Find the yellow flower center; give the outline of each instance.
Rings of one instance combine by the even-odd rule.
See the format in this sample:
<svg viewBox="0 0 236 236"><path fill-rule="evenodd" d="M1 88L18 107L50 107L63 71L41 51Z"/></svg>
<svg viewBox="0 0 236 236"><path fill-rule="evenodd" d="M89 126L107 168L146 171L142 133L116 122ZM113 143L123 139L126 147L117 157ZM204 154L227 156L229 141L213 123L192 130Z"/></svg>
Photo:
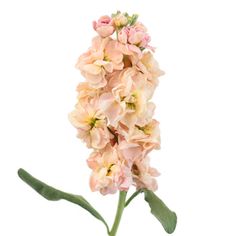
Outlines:
<svg viewBox="0 0 236 236"><path fill-rule="evenodd" d="M126 103L126 107L129 109L134 110L136 110L137 94L134 92Z"/></svg>
<svg viewBox="0 0 236 236"><path fill-rule="evenodd" d="M107 172L106 176L107 174L107 176L111 176L112 172L112 167L116 164L112 164L108 167Z"/></svg>
<svg viewBox="0 0 236 236"><path fill-rule="evenodd" d="M95 117L94 117L89 120L89 124L91 128L92 129L96 124L96 123L99 119Z"/></svg>
<svg viewBox="0 0 236 236"><path fill-rule="evenodd" d="M103 60L107 62L111 61L110 60L109 58L105 53L104 58Z"/></svg>
<svg viewBox="0 0 236 236"><path fill-rule="evenodd" d="M146 125L142 127L137 125L135 126L140 130L144 132L144 134L149 135L151 135L152 131L151 127L149 126L151 125Z"/></svg>
<svg viewBox="0 0 236 236"><path fill-rule="evenodd" d="M135 110L136 107L134 103L126 102L126 106L128 109Z"/></svg>

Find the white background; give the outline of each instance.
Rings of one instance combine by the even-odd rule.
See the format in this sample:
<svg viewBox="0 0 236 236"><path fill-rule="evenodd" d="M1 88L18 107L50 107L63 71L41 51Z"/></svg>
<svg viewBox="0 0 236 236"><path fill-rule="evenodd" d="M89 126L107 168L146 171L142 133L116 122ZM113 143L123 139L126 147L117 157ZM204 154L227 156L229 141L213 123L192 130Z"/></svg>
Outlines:
<svg viewBox="0 0 236 236"><path fill-rule="evenodd" d="M90 151L76 137L76 131L68 121L67 114L72 110L76 100L75 86L83 79L74 67L77 57L89 48L91 39L95 34L91 26L91 21L97 19L100 15L107 14L120 10L140 14L140 20L147 26L152 37L152 45L157 47L156 57L166 74L161 81L154 98L157 105L156 116L161 123L162 149L151 154L152 163L163 174L158 178L159 188L157 193L178 215L178 224L174 235L179 236L219 235L236 236L235 223L236 198L235 187L236 173L235 169L236 147L235 141L236 127L236 114L235 110L236 92L236 8L233 0L212 1L208 0L138 1L125 0L113 1L109 0L89 1L51 1L1 0L0 7L0 176L0 235L7 236L22 235L26 236L69 235L101 236L106 235L104 226L82 209L66 201L48 202L19 180L16 173L19 167L23 167L35 176L60 189L85 196L104 216L111 225L116 207L117 195L104 197L97 193L91 193L88 184L90 171L85 161ZM149 208L140 195L124 213L118 236L138 235L161 236L167 235L157 220L149 212Z"/></svg>

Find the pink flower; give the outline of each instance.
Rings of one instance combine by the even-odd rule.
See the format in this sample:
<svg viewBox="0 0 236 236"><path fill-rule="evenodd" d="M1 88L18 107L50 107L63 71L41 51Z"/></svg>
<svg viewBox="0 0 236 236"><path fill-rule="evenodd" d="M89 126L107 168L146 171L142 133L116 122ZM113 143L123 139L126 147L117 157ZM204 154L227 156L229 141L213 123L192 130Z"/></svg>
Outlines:
<svg viewBox="0 0 236 236"><path fill-rule="evenodd" d="M148 123L142 126L136 124L135 126L131 127L127 127L125 126L121 127L120 131L127 141L127 142L141 146L144 154L145 155L154 149L160 149L160 137L159 122L153 119Z"/></svg>
<svg viewBox="0 0 236 236"><path fill-rule="evenodd" d="M130 44L138 45L139 47L144 48L148 48L152 50L154 50L154 48L153 48L148 45L151 40L151 37L148 35L146 27L141 23L139 22L137 22L134 26L130 27L129 35L129 39L128 40Z"/></svg>
<svg viewBox="0 0 236 236"><path fill-rule="evenodd" d="M105 147L107 143L109 143L112 136L107 127L107 123L106 118L102 112L96 108L98 107L94 101L94 104L88 104L84 107L79 104L77 105L75 110L74 111L70 113L69 118L71 122L77 130L78 132L78 138L82 139L87 145L88 148L101 149Z"/></svg>
<svg viewBox="0 0 236 236"><path fill-rule="evenodd" d="M148 48L152 50L154 49L148 45L151 39L149 35L147 34L147 30L145 26L142 24L138 22L136 24L132 26L128 26L121 29L118 34L118 39L121 43L126 44L134 45L139 48Z"/></svg>
<svg viewBox="0 0 236 236"><path fill-rule="evenodd" d="M80 56L76 65L76 68L80 69L81 73L86 79L90 86L94 88L102 88L107 84L106 75L113 72L115 70L121 70L123 67L123 55L117 46L117 42L109 38L94 37L92 47L85 53Z"/></svg>
<svg viewBox="0 0 236 236"><path fill-rule="evenodd" d="M134 54L136 57L136 54L138 58L141 58L142 56L142 52L141 50L138 46L134 45L128 43L128 35L126 35L125 28L122 29L124 30L122 30L118 33L119 45L120 51L125 55L133 56Z"/></svg>
<svg viewBox="0 0 236 236"><path fill-rule="evenodd" d="M78 101L77 106L81 106L84 107L88 104L91 103L89 104L96 102L96 101L101 93L102 92L101 89L96 89L90 86L88 82L81 82L77 87L78 96L77 97Z"/></svg>
<svg viewBox="0 0 236 236"><path fill-rule="evenodd" d="M150 41L150 37L147 33L147 29L146 28L143 24L139 23L136 23L135 25L129 28L129 34L128 41L130 44L139 45L141 48L143 45L143 47L147 45L148 44L144 44L145 42ZM142 46L141 45L142 43Z"/></svg>
<svg viewBox="0 0 236 236"><path fill-rule="evenodd" d="M144 154L142 148L139 144L135 143L129 142L123 137L119 136L119 142L118 149L119 151L126 161L127 165L131 167L132 166L134 161L139 158L142 158Z"/></svg>
<svg viewBox="0 0 236 236"><path fill-rule="evenodd" d="M151 52L144 52L141 59L137 61L137 68L145 74L149 80L153 80L158 78L159 77L165 73L161 70L160 70L158 62L155 60Z"/></svg>
<svg viewBox="0 0 236 236"><path fill-rule="evenodd" d="M147 110L147 100L150 99L150 91L151 93L150 87L146 86L145 77L139 72L133 68L126 68L120 73L115 75L109 80L108 87L110 91L106 92L101 95L99 100L100 108L104 113L107 117L111 125L116 127L119 121L120 122L130 127L136 123L137 119L142 116Z"/></svg>
<svg viewBox="0 0 236 236"><path fill-rule="evenodd" d="M117 146L108 145L102 150L94 151L90 156L87 161L88 165L93 171L90 178L90 186L92 191L100 191L104 195L110 193L114 193L118 190L127 191L132 183L132 177L130 169L125 165L125 161L119 155L117 151Z"/></svg>
<svg viewBox="0 0 236 236"><path fill-rule="evenodd" d="M107 16L103 16L99 18L98 22L94 21L93 23L93 27L95 31L97 31L98 34L102 37L107 37L113 34L115 30L113 21L111 17Z"/></svg>
<svg viewBox="0 0 236 236"><path fill-rule="evenodd" d="M118 39L120 42L124 44L128 43L128 42L130 27L124 27L123 29L119 31L118 35Z"/></svg>
<svg viewBox="0 0 236 236"><path fill-rule="evenodd" d="M156 179L153 177L156 177L160 175L158 171L150 166L149 163L149 158L147 157L144 158L136 160L133 165L132 168L133 179L137 189L141 189L144 188L148 189L152 191L156 191L157 189L158 188Z"/></svg>
<svg viewBox="0 0 236 236"><path fill-rule="evenodd" d="M93 26L99 35L93 39L92 44L88 51L81 55L76 63L76 67L80 70L86 81L79 84L77 88L78 95L75 110L68 116L71 122L77 130L77 136L86 143L88 148L92 148L93 151L87 161L88 166L93 170L90 179L90 186L92 191L98 191L104 195L118 191L127 191L133 184L137 189L146 188L153 191L157 189L157 183L155 179L159 174L155 169L150 167L147 155L154 149L160 149L160 137L159 122L153 118L155 106L151 101L154 92L158 84L158 78L165 73L161 71L157 62L150 51L142 51L145 49L153 49L149 44L150 38L144 25L137 21L137 15L130 16L126 13L118 12L110 16L102 16L97 22L93 22ZM118 38L115 40L110 37L116 29Z"/></svg>

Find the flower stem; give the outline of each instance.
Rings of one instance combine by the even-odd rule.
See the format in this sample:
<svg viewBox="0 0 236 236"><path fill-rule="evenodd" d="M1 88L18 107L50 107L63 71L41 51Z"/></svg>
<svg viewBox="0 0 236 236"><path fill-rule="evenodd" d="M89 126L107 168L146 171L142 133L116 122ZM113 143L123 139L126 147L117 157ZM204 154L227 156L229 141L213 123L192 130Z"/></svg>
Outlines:
<svg viewBox="0 0 236 236"><path fill-rule="evenodd" d="M126 198L127 192L125 191L120 191L119 198L119 199L116 215L114 222L114 223L110 232L110 236L116 236L116 235L120 222L123 212L123 211L125 207Z"/></svg>
<svg viewBox="0 0 236 236"><path fill-rule="evenodd" d="M132 195L126 202L125 207L127 207L133 199L141 193L144 191L141 189L138 190L132 194Z"/></svg>

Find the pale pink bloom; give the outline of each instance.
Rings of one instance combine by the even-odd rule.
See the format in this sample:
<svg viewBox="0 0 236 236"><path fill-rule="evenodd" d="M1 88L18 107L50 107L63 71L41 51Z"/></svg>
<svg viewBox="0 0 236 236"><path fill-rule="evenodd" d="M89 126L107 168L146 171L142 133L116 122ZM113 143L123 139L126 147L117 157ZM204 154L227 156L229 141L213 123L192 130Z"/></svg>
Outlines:
<svg viewBox="0 0 236 236"><path fill-rule="evenodd" d="M118 41L118 46L121 52L125 55L130 55L128 56L137 55L139 59L140 58L142 57L142 52L140 48L138 46L134 45L128 43L128 35L126 35L126 28L125 28L118 32L118 37L119 43Z"/></svg>
<svg viewBox="0 0 236 236"><path fill-rule="evenodd" d="M145 188L150 190L153 191L157 190L158 186L157 187L157 182L155 178L156 177L160 175L158 171L154 168L150 167L149 162L149 158L147 157L143 157L145 158L138 159L135 161L132 167L133 180L135 185L137 189L141 189Z"/></svg>
<svg viewBox="0 0 236 236"><path fill-rule="evenodd" d="M144 52L141 59L137 63L137 68L145 74L149 80L153 80L156 79L162 75L164 75L164 72L161 70L160 70L158 62L155 60L151 52Z"/></svg>
<svg viewBox="0 0 236 236"><path fill-rule="evenodd" d="M109 123L110 124L115 127L116 127L118 122L121 120L124 115L126 107L125 103L121 101L117 100L119 101L116 100L112 93L108 92L103 94L100 97L100 104L99 106L100 108L104 113L108 119Z"/></svg>
<svg viewBox="0 0 236 236"><path fill-rule="evenodd" d="M90 186L92 191L100 191L103 195L119 191L127 191L132 184L139 189L145 188L155 191L157 188L157 183L154 177L159 175L156 169L150 167L149 162L148 153L154 149L160 149L160 137L159 122L153 119L155 105L150 100L158 83L158 77L165 73L160 70L160 67L150 51L142 51L145 49L155 50L149 45L150 38L144 25L139 22L134 22L137 18L134 14L131 18L126 14L118 12L111 17L107 16L102 16L97 22L93 22L93 26L99 35L93 39L91 48L85 53L80 56L76 65L87 82L80 83L77 88L78 94L78 100L74 110L69 116L70 121L76 128L78 132L78 137L84 141L93 151L87 161L88 165L92 170L90 181ZM114 40L110 37L116 29L118 38Z"/></svg>
<svg viewBox="0 0 236 236"><path fill-rule="evenodd" d="M129 127L132 127L136 122L139 117L144 113L146 109L146 105L147 99L140 89L136 89L138 90L133 90L129 95L124 98L124 100L126 104L126 108L125 113L124 115L120 121L122 123Z"/></svg>
<svg viewBox="0 0 236 236"><path fill-rule="evenodd" d="M77 105L80 106L85 106L89 103L95 103L102 91L102 89L96 89L90 86L88 82L81 82L77 87L78 96L77 97L78 101Z"/></svg>
<svg viewBox="0 0 236 236"><path fill-rule="evenodd" d="M121 43L125 44L129 44L137 47L138 48L148 48L152 50L154 50L155 49L148 45L151 39L147 32L147 30L145 26L139 22L137 22L132 26L128 26L121 29L118 34L118 39Z"/></svg>
<svg viewBox="0 0 236 236"><path fill-rule="evenodd" d="M127 75L126 80L122 80L122 75L120 75L125 73L125 71L123 71L120 73L115 74L109 81L109 82L108 86L111 90L105 93L100 96L100 108L104 113L107 117L111 125L116 126L120 119L124 116L126 109L126 103L123 98L129 94L131 89L132 84L132 80L130 76L129 77L129 73L132 74L132 70L126 70L127 71Z"/></svg>
<svg viewBox="0 0 236 236"><path fill-rule="evenodd" d="M156 106L155 105L153 102L149 102L146 104L146 108L144 112L141 116L137 118L136 125L140 126L141 127L142 127L151 122L153 118L152 118L154 114Z"/></svg>
<svg viewBox="0 0 236 236"><path fill-rule="evenodd" d="M137 68L133 67L135 68L134 70L136 71L134 76L133 77L132 76L133 82L135 86L138 90L142 91L143 96L146 100L147 101L151 99L156 88L157 84L155 81L156 80L149 80L147 76L147 75L142 72L140 72Z"/></svg>
<svg viewBox="0 0 236 236"><path fill-rule="evenodd" d="M140 58L137 54L129 55L125 57L125 67L126 69L126 65L131 66L132 66L142 73L137 73L136 78L136 83L143 84L144 89L146 94L149 93L148 98L149 96L149 100L152 97L155 90L159 83L159 77L165 73L162 70L161 71L157 62L153 57L152 53L150 52L143 52Z"/></svg>
<svg viewBox="0 0 236 236"><path fill-rule="evenodd" d="M133 68L125 68L121 73L117 74L112 78L109 81L108 87L110 88L110 92L103 93L100 97L100 108L108 118L110 124L116 127L119 121L127 125L128 126L132 126L140 116L144 113L146 109L147 101L150 97L150 88L146 87L145 80L140 72Z"/></svg>
<svg viewBox="0 0 236 236"><path fill-rule="evenodd" d="M104 195L110 193L114 193L118 190L124 191L128 191L129 188L132 183L132 177L130 168L127 167L124 160L120 157L117 151L117 147L116 145L112 147L111 145L107 145L103 150L97 150L92 153L87 161L88 165L93 171L90 178L90 186L92 191L100 191Z"/></svg>
<svg viewBox="0 0 236 236"><path fill-rule="evenodd" d="M118 149L119 151L126 161L127 165L131 167L134 161L138 158L142 158L144 155L143 149L139 144L135 143L128 142L128 141L123 138L119 138L119 142Z"/></svg>
<svg viewBox="0 0 236 236"><path fill-rule="evenodd" d="M124 65L123 64L123 55L118 46L118 44L116 40L110 40L104 49L104 60L111 63L112 65L112 71L117 70L122 70Z"/></svg>
<svg viewBox="0 0 236 236"><path fill-rule="evenodd" d="M93 39L92 46L88 51L80 56L76 65L76 68L80 69L82 74L90 85L95 88L99 88L103 87L107 84L106 75L113 72L115 70L121 70L123 67L123 55L117 46L117 42L109 38L102 38L98 36Z"/></svg>
<svg viewBox="0 0 236 236"><path fill-rule="evenodd" d="M99 18L98 22L94 21L93 23L93 27L95 31L97 31L98 34L102 37L107 37L113 34L115 30L113 21L111 17L107 16L103 16Z"/></svg>
<svg viewBox="0 0 236 236"><path fill-rule="evenodd" d="M119 31L118 35L118 39L121 43L126 44L128 43L129 33L129 27L124 27L123 29Z"/></svg>
<svg viewBox="0 0 236 236"><path fill-rule="evenodd" d="M138 144L143 147L142 148L146 155L148 153L152 150L155 149L160 149L160 137L159 122L153 119L152 121L143 126L136 125L133 127L127 127L127 130L123 129L124 132L122 133L125 137L126 140L131 143Z"/></svg>
<svg viewBox="0 0 236 236"><path fill-rule="evenodd" d="M147 29L142 23L138 22L133 26L131 28L129 34L129 40L128 40L130 44L134 44L141 48L145 48L149 49L154 52L155 50L155 48L149 45L149 43L151 40L151 38L147 32Z"/></svg>
<svg viewBox="0 0 236 236"><path fill-rule="evenodd" d="M84 107L79 104L77 104L76 109L72 112L70 113L69 118L71 122L77 130L78 132L78 138L82 139L87 145L88 148L101 149L105 147L107 143L109 143L112 136L107 127L107 123L106 118L103 113L99 110L98 111L97 106L94 102L94 104L88 104Z"/></svg>
<svg viewBox="0 0 236 236"><path fill-rule="evenodd" d="M148 42L150 41L150 37L147 33L147 29L146 28L142 23L138 22L136 24L130 27L129 31L129 35L128 42L131 44L137 45L141 47L146 47L147 45L147 40Z"/></svg>
<svg viewBox="0 0 236 236"><path fill-rule="evenodd" d="M129 127L131 127L141 118L145 116L149 113L149 109L152 107L149 104L148 100L151 99L152 95L154 91L155 87L147 81L146 77L141 73L134 69L127 69L127 72L131 71L129 80L130 86L130 87L126 86L126 89L125 93L121 93L124 92L118 90L121 97L124 102L125 102L126 106L125 113L120 122L124 124ZM126 72L123 76L122 80L127 81L127 77ZM113 91L116 91L116 88L114 88ZM119 85L116 87L119 88ZM129 89L128 91L127 89L128 87Z"/></svg>

